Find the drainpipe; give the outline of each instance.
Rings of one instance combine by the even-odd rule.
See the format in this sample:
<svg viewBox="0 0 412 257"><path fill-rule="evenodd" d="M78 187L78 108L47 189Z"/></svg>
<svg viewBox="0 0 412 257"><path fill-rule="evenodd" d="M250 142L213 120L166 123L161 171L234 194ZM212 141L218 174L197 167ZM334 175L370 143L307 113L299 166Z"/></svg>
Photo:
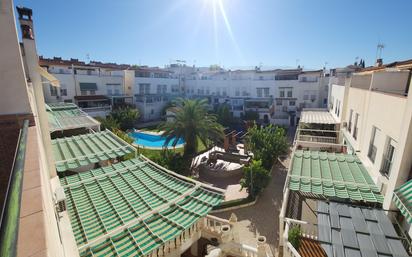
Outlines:
<svg viewBox="0 0 412 257"><path fill-rule="evenodd" d="M22 38L28 71L28 75L27 79L31 84L33 88L34 99L36 107L35 114L38 117L40 128L41 139L44 145L50 178L56 177L57 175L53 158L48 120L48 116L46 112L45 102L43 92L43 87L41 77L38 71L39 64L38 61L39 60L36 49L32 17L32 9L21 7L17 7L22 34Z"/></svg>

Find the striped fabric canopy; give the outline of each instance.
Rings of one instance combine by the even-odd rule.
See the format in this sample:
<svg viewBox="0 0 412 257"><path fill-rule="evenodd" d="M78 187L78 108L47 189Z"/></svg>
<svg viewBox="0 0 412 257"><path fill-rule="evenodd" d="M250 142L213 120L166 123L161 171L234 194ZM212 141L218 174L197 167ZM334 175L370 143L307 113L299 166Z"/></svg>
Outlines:
<svg viewBox="0 0 412 257"><path fill-rule="evenodd" d="M164 169L144 157L139 157L105 167L61 178L61 184L64 188L67 199L67 207L75 239L81 256L147 256L175 238L179 237L200 219L206 216L211 209L222 201L224 197L221 191L186 178Z"/></svg>
<svg viewBox="0 0 412 257"><path fill-rule="evenodd" d="M357 156L353 155L338 153L331 153L315 151L308 151L296 150L292 158L292 165L289 174L289 189L295 191L300 191L306 193L310 193L323 196L327 198L334 197L356 201L379 203L383 203L383 197L367 171Z"/></svg>
<svg viewBox="0 0 412 257"><path fill-rule="evenodd" d="M407 220L409 224L412 224L412 180L410 180L395 190L393 196L393 200L395 204Z"/></svg>
<svg viewBox="0 0 412 257"><path fill-rule="evenodd" d="M80 167L106 160L117 158L136 151L134 147L125 142L108 130L104 130L106 131L75 136L64 138L60 138L52 140L52 148L57 171L60 172L76 169Z"/></svg>
<svg viewBox="0 0 412 257"><path fill-rule="evenodd" d="M90 128L99 127L100 123L86 113L81 110L75 104L71 103L50 103L46 105L46 109L48 116L48 120L50 132L61 131L80 128Z"/></svg>

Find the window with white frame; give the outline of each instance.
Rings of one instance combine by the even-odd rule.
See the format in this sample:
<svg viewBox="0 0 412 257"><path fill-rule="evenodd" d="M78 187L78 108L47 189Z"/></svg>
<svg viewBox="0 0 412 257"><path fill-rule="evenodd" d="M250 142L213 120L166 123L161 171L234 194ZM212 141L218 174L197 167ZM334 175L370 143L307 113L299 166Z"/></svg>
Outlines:
<svg viewBox="0 0 412 257"><path fill-rule="evenodd" d="M372 161L373 164L375 162L377 150L377 146L376 146L378 139L380 131L374 126L373 125L372 129L370 141L368 151L367 157Z"/></svg>
<svg viewBox="0 0 412 257"><path fill-rule="evenodd" d="M60 91L60 95L63 96L67 96L67 89L65 88L61 88Z"/></svg>
<svg viewBox="0 0 412 257"><path fill-rule="evenodd" d="M264 97L269 97L269 88L263 88L263 91Z"/></svg>
<svg viewBox="0 0 412 257"><path fill-rule="evenodd" d="M262 97L263 95L263 88L259 88L255 89L257 90L257 97Z"/></svg>
<svg viewBox="0 0 412 257"><path fill-rule="evenodd" d="M57 96L57 92L58 92L56 87L51 85L49 86L50 88L50 95L53 96Z"/></svg>
<svg viewBox="0 0 412 257"><path fill-rule="evenodd" d="M287 97L290 98L292 97L292 92L293 91L289 90L287 92Z"/></svg>
<svg viewBox="0 0 412 257"><path fill-rule="evenodd" d="M296 102L294 101L289 101L289 106L295 106L296 104Z"/></svg>
<svg viewBox="0 0 412 257"><path fill-rule="evenodd" d="M285 97L285 91L283 90L282 89L279 93L279 95L281 98Z"/></svg>
<svg viewBox="0 0 412 257"><path fill-rule="evenodd" d="M276 105L278 106L282 106L282 100L276 100Z"/></svg>
<svg viewBox="0 0 412 257"><path fill-rule="evenodd" d="M162 85L157 85L157 94L161 94L162 90Z"/></svg>
<svg viewBox="0 0 412 257"><path fill-rule="evenodd" d="M392 138L388 137L387 140L385 150L383 156L381 168L381 173L387 177L389 177L394 159L396 147L396 140L395 142Z"/></svg>

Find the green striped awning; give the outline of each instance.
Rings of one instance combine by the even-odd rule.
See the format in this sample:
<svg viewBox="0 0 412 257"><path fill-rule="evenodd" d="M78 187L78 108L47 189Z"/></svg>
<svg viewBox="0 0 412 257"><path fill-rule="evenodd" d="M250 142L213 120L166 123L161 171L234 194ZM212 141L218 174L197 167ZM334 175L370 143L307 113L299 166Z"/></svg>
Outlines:
<svg viewBox="0 0 412 257"><path fill-rule="evenodd" d="M108 130L106 130L101 132L86 134L75 136L56 139L52 140L52 148L57 171L62 172L67 170L71 170L94 163L123 156L130 153L135 152L135 148L125 142Z"/></svg>
<svg viewBox="0 0 412 257"><path fill-rule="evenodd" d="M142 156L105 167L59 178L67 197L67 209L80 256L147 256L153 253L156 257L156 250L180 236L202 218L206 216L212 208L220 203L224 198L222 191L200 183L166 170Z"/></svg>
<svg viewBox="0 0 412 257"><path fill-rule="evenodd" d="M100 123L89 115L78 108L78 106L72 103L56 103L52 104L46 104L46 109L48 116L49 129L51 132L68 130L72 129L83 128L90 128L99 127Z"/></svg>
<svg viewBox="0 0 412 257"><path fill-rule="evenodd" d="M289 189L295 191L300 191L306 193L310 193L323 196L327 198L335 197L345 199L349 199L353 201L359 201L377 203L383 203L383 197L367 171L357 156L353 155L338 153L331 153L315 151L307 151L297 150L292 157L292 165L289 174Z"/></svg>
<svg viewBox="0 0 412 257"><path fill-rule="evenodd" d="M394 190L393 199L393 200L395 204L406 219L407 219L408 223L412 224L412 180L410 180L398 188Z"/></svg>
<svg viewBox="0 0 412 257"><path fill-rule="evenodd" d="M95 83L79 83L80 89L82 91L86 91L95 90L96 92L97 88L97 84Z"/></svg>

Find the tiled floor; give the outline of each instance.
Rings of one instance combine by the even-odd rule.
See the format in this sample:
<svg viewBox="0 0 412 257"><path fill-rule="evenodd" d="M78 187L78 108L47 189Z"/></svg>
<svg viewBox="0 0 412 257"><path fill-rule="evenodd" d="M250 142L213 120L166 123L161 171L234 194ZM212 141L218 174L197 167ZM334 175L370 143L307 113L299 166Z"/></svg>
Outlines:
<svg viewBox="0 0 412 257"><path fill-rule="evenodd" d="M20 219L18 245L17 253L19 257L40 257L47 256L46 251L45 229L43 208L42 203L42 196L40 178L40 174L36 127L30 127L28 133L27 146L23 182L22 200L21 202Z"/></svg>

